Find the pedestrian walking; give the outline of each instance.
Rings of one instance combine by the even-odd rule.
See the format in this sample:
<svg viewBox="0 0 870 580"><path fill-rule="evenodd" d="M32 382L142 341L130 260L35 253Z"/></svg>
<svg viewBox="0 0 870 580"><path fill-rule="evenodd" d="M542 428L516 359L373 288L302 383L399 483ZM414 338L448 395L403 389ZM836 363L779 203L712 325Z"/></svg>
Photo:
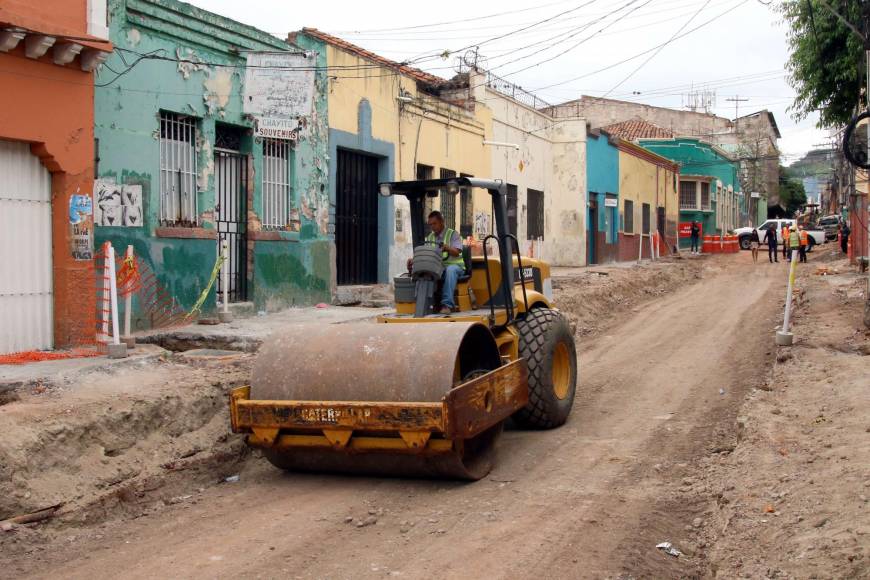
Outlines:
<svg viewBox="0 0 870 580"><path fill-rule="evenodd" d="M800 245L800 236L796 225L794 228L790 228L789 239L788 261L790 262L794 259L797 259L793 252L797 251Z"/></svg>
<svg viewBox="0 0 870 580"><path fill-rule="evenodd" d="M778 262L778 248L777 231L775 227L767 229L764 238L764 242L766 242L768 247L768 255L770 263Z"/></svg>
<svg viewBox="0 0 870 580"><path fill-rule="evenodd" d="M789 248L789 243L790 229L788 224L784 222L782 230L783 250L783 258L788 260L789 256L788 250Z"/></svg>
<svg viewBox="0 0 870 580"><path fill-rule="evenodd" d="M842 253L847 255L848 251L848 241L850 233L850 229L847 223L844 221L840 227L840 231L841 241L840 239Z"/></svg>
<svg viewBox="0 0 870 580"><path fill-rule="evenodd" d="M757 229L753 228L753 230L750 236L750 247L754 264L757 263L758 257L758 253L760 242L759 235Z"/></svg>
<svg viewBox="0 0 870 580"><path fill-rule="evenodd" d="M799 240L799 254L800 262L807 262L808 237L808 233L803 226L798 226Z"/></svg>
<svg viewBox="0 0 870 580"><path fill-rule="evenodd" d="M690 233L691 241L691 254L699 254L699 244L700 228L698 223L694 219L691 224L691 229Z"/></svg>

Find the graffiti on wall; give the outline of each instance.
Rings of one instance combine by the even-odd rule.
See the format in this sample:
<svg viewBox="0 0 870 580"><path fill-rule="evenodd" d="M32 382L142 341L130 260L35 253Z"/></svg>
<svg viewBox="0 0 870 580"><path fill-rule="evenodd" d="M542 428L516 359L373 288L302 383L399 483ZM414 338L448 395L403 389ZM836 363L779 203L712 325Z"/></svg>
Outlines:
<svg viewBox="0 0 870 580"><path fill-rule="evenodd" d="M94 225L93 214L93 206L91 196L87 194L76 193L70 197L69 206L70 249L73 259L79 261L93 260L93 229Z"/></svg>
<svg viewBox="0 0 870 580"><path fill-rule="evenodd" d="M142 185L135 185L117 184L110 180L96 180L94 189L96 208L94 219L95 223L100 226L142 227Z"/></svg>
<svg viewBox="0 0 870 580"><path fill-rule="evenodd" d="M475 212L474 217L474 230L475 236L480 240L491 233L490 220L490 215L486 212Z"/></svg>

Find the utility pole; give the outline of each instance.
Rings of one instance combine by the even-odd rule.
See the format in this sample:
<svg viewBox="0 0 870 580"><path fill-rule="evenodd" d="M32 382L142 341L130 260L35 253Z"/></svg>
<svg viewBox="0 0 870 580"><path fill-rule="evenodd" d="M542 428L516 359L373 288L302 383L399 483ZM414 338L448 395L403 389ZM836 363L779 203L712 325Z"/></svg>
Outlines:
<svg viewBox="0 0 870 580"><path fill-rule="evenodd" d="M739 95L735 95L735 97L731 98L724 99L729 102L735 102L735 133L737 133L737 126L739 115L739 102L746 102L750 99L746 98L740 98Z"/></svg>

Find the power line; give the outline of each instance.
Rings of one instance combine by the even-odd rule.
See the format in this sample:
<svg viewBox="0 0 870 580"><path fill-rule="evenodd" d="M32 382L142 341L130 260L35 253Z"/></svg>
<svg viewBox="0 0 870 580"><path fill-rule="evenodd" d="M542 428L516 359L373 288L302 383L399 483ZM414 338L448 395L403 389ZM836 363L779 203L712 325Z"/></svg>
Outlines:
<svg viewBox="0 0 870 580"><path fill-rule="evenodd" d="M539 91L573 82L608 70L641 57L659 48L661 44L622 60L585 74L535 89ZM669 44L692 33L737 9L748 2L750 0L741 0L737 4L699 25L677 36L663 44Z"/></svg>
<svg viewBox="0 0 870 580"><path fill-rule="evenodd" d="M628 80L662 51L665 47L676 39L677 35L685 29L709 4L711 0L706 0L704 4L673 34L669 40L655 51L642 63L607 92L604 96L605 98Z"/></svg>

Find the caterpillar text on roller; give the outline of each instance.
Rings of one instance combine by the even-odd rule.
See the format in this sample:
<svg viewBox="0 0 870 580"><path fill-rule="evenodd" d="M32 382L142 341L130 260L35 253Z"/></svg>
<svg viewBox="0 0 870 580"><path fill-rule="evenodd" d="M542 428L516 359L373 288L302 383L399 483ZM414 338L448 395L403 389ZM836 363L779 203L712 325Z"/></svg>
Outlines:
<svg viewBox="0 0 870 580"><path fill-rule="evenodd" d="M485 476L492 467L496 443L507 418L525 429L550 429L564 424L572 408L578 373L574 338L565 317L553 305L549 264L520 256L517 238L509 232L506 205L506 187L501 181L464 178L380 183L381 196L403 195L410 200L414 257L409 274L395 279L396 311L379 317L377 323L290 327L272 336L259 350L250 385L233 390L230 398L232 430L247 435L248 445L259 448L273 465L286 470L475 479ZM483 238L483 256L471 256L470 248L462 248L463 273L459 276L450 313L439 302L444 265L460 262L424 231L425 198L456 194L463 187L485 188L491 196L496 232Z"/></svg>

